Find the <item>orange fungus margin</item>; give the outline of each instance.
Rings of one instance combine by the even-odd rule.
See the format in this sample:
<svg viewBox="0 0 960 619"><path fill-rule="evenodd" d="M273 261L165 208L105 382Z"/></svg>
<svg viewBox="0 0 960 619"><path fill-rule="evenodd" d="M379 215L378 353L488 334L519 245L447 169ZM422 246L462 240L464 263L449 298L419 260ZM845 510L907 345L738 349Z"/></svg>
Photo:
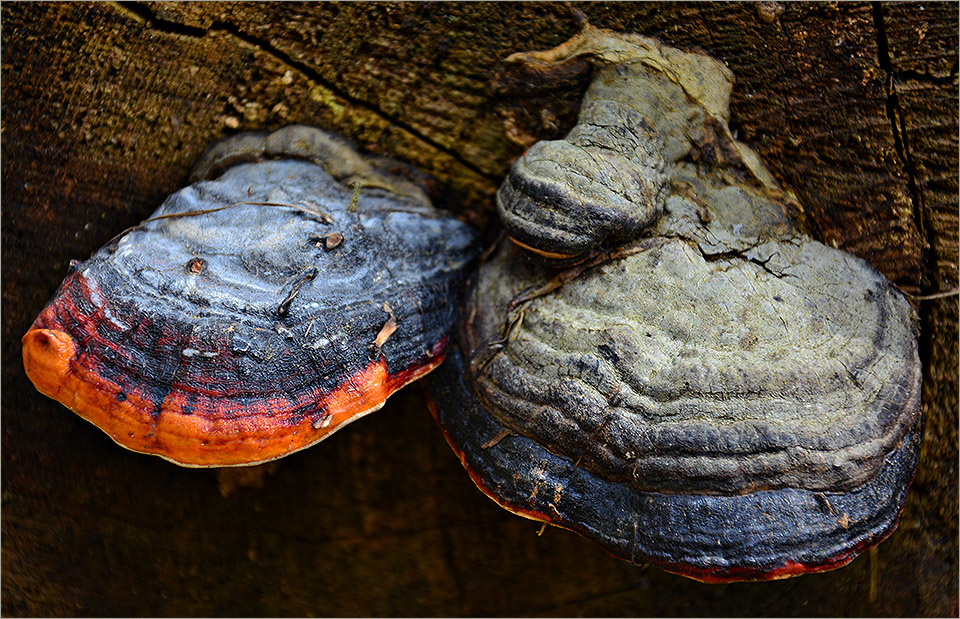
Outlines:
<svg viewBox="0 0 960 619"><path fill-rule="evenodd" d="M438 344L428 362L391 375L383 358L374 361L329 393L313 395L316 401L315 414L294 418L291 413L298 403L276 398L266 398L251 409L234 411L233 415L218 418L186 413L183 409L185 398L181 392L172 390L158 408L135 392L127 391L81 364L77 345L69 334L61 330L34 327L22 338L24 367L29 378L41 393L58 401L105 432L118 444L133 451L156 455L185 467L215 467L252 465L279 458L312 445L354 420L380 408L392 393L429 372L443 361L446 339Z"/></svg>

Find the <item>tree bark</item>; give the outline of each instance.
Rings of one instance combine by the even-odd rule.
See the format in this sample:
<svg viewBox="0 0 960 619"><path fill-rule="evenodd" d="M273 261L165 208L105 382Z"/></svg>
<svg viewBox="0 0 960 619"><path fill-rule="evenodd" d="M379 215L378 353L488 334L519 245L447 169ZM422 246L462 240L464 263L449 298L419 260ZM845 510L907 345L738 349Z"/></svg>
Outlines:
<svg viewBox="0 0 960 619"><path fill-rule="evenodd" d="M925 434L920 466L898 531L882 545L839 571L778 582L709 586L617 561L574 533L530 523L500 509L475 489L432 421L416 384L394 397L384 409L311 449L280 460L262 480L229 490L213 471L184 469L118 448L106 436L33 389L21 368L19 339L56 288L71 258L85 258L121 230L145 218L170 193L185 184L190 165L208 143L237 131L304 123L339 131L367 152L401 158L435 177L437 202L479 224L492 220L495 188L521 149L510 132L539 137L566 130L584 80L534 85L527 94L501 81L500 61L512 52L551 48L577 31L577 18L568 4L4 3L2 9L3 386L2 397L2 612L7 615L660 615L957 615L957 517L958 297L917 300L924 374ZM731 125L799 198L810 235L867 259L909 295L931 295L958 287L957 10L953 4L764 3L752 4L578 4L595 26L648 34L680 48L706 50L736 73Z"/></svg>

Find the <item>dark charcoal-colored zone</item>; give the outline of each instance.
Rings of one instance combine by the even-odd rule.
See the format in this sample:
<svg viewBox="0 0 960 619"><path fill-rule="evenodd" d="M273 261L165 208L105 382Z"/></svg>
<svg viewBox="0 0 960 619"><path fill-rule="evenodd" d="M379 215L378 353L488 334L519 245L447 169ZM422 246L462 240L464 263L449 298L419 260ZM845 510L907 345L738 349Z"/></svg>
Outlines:
<svg viewBox="0 0 960 619"><path fill-rule="evenodd" d="M567 458L557 456L530 438L512 433L490 447L485 445L505 430L479 404L464 382L464 362L458 345L451 345L444 365L427 380L439 422L454 450L462 454L465 466L474 473L486 493L511 510L568 528L599 542L610 554L635 563L651 562L667 570L708 581L764 579L838 567L894 531L916 465L920 435L916 427L888 457L876 478L850 492L834 493L787 488L730 496L638 492L628 484L599 478Z"/></svg>
<svg viewBox="0 0 960 619"><path fill-rule="evenodd" d="M34 326L65 330L76 339L81 364L128 391L137 390L158 408L171 390L182 391L189 401L228 398L242 410L244 404L275 397L299 404L300 414L316 410L316 397L333 390L383 355L391 375L426 362L456 325L455 299L476 251L473 232L463 223L376 188L360 190L356 213L347 210L353 196L316 165L292 161L275 161L233 167L221 179L190 186L169 197L153 217L226 207L220 211L148 221L80 264L62 285L54 303L58 325L42 320ZM392 312L398 328L379 350L373 343ZM317 245L315 237L335 232L343 234L343 242L331 251ZM308 211L328 213L329 223Z"/></svg>

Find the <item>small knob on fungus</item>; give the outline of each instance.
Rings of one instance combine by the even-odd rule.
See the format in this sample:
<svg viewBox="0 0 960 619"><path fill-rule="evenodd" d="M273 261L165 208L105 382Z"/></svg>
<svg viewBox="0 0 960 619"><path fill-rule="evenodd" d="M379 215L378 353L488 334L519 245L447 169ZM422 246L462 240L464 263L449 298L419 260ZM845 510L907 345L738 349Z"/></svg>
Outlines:
<svg viewBox="0 0 960 619"><path fill-rule="evenodd" d="M664 188L662 145L657 132L638 113L623 101L609 100L592 100L582 108L578 123L563 140L537 142L514 164L497 194L498 213L512 240L521 247L550 261L559 262L575 258L604 246L616 245L631 240L655 221L663 208Z"/></svg>

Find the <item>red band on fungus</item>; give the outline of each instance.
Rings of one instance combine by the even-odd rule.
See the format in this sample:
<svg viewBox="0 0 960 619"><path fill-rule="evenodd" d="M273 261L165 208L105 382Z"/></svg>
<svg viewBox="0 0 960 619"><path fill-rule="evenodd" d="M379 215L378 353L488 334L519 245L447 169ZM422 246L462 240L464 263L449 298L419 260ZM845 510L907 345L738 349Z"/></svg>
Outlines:
<svg viewBox="0 0 960 619"><path fill-rule="evenodd" d="M442 362L446 339L437 345L430 362L390 375L382 358L353 376L332 392L316 397L317 413L291 425L291 414L298 406L294 403L276 398L264 400L252 409L230 410L232 403L227 400L210 400L198 406L220 414L183 414L184 395L172 390L154 416L149 398L135 390L125 390L97 374L95 368L87 367L72 337L65 331L32 327L23 338L23 354L25 370L38 391L58 401L105 432L118 444L133 451L157 455L184 466L200 467L244 465L272 460L307 447L325 438L350 422L380 408L392 393L429 372Z"/></svg>

